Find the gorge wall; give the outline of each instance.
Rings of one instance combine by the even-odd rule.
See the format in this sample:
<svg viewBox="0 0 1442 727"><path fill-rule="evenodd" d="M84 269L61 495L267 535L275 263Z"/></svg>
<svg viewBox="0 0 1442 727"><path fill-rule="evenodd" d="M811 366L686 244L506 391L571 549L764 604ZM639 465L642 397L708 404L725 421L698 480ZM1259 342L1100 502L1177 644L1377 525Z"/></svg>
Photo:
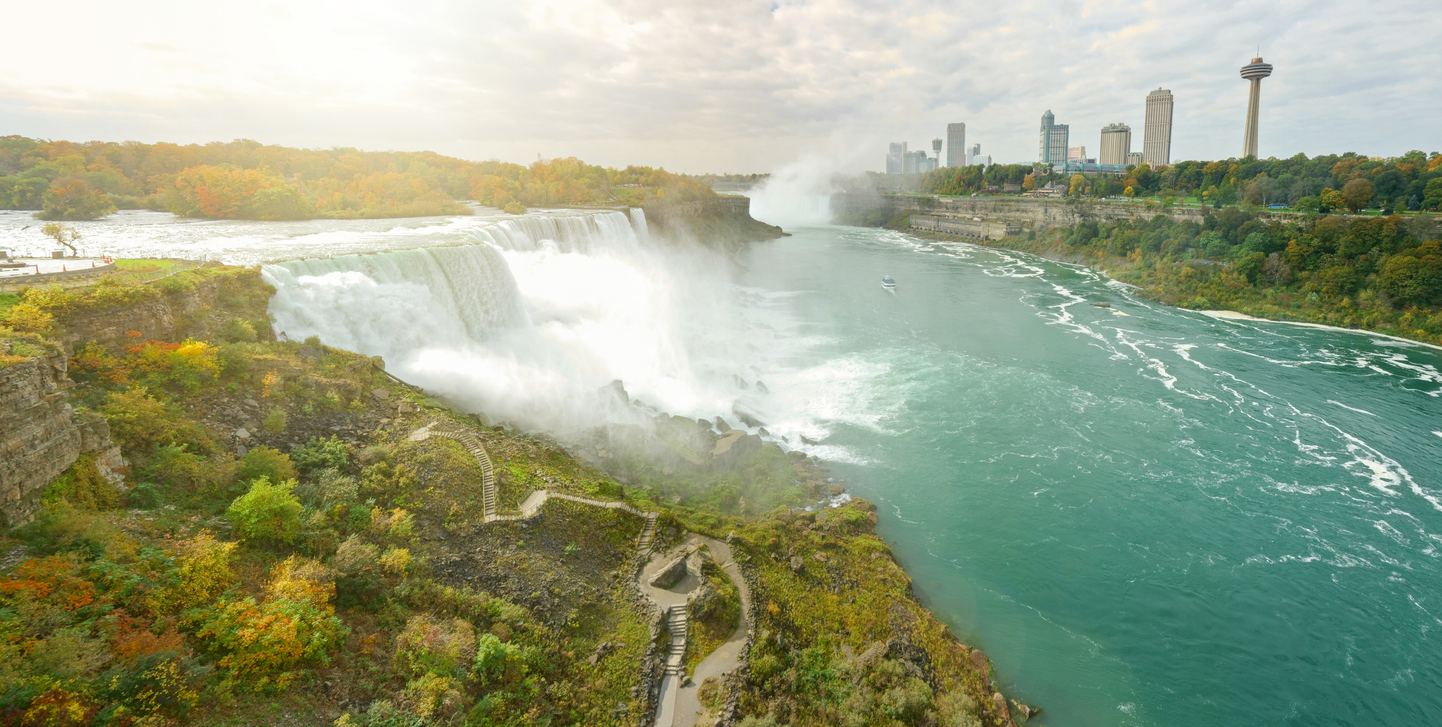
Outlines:
<svg viewBox="0 0 1442 727"><path fill-rule="evenodd" d="M754 219L750 213L750 201L749 197L720 195L712 199L651 205L644 208L647 223L655 233L674 239L689 237L710 243L716 243L733 250L748 242L778 238L785 235L781 228Z"/></svg>
<svg viewBox="0 0 1442 727"><path fill-rule="evenodd" d="M927 215L965 217L1018 225L1035 229L1054 227L1070 227L1083 222L1114 224L1121 221L1145 222L1160 213L1174 220L1202 223L1206 210L1198 207L1175 207L1167 210L1149 209L1140 204L1054 198L1005 197L995 196L967 197L943 197L879 194L872 192L841 192L831 196L832 213L843 223L864 221L868 217L885 221L907 212L918 212ZM1264 218L1276 215L1264 212L1259 215Z"/></svg>
<svg viewBox="0 0 1442 727"><path fill-rule="evenodd" d="M146 340L181 341L188 337L203 338L210 337L215 327L225 321L212 315L225 298L231 310L239 310L252 320L258 335L265 337L270 334L264 303L274 291L252 271L237 270L202 278L192 285L166 292L158 296L117 306L86 308L64 316L58 323L57 337L71 352L88 342L97 342L109 348Z"/></svg>
<svg viewBox="0 0 1442 727"><path fill-rule="evenodd" d="M110 441L110 429L104 419L93 413L75 411L67 401L67 392L74 384L66 375L68 359L62 352L45 356L34 356L0 369L0 520L8 527L29 522L39 508L39 493L86 453L97 453L97 469L114 484L121 485L126 462L121 458L120 449ZM0 352L10 353L10 343L0 341Z"/></svg>

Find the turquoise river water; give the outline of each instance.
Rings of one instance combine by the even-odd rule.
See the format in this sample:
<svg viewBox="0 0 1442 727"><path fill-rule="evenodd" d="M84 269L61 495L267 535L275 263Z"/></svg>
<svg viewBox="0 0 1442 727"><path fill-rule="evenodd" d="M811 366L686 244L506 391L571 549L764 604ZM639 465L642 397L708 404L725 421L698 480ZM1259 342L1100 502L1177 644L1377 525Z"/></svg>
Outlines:
<svg viewBox="0 0 1442 727"><path fill-rule="evenodd" d="M815 341L796 369L844 360L871 367L854 400L880 417L827 421L827 444L846 452L832 468L887 515L880 526L933 611L994 658L1007 692L1042 705L1057 725L1442 725L1442 497L1442 355L1436 349L1360 334L1271 323L1227 321L1137 300L1125 287L1084 269L964 244L935 243L885 231L823 226L748 248L748 286L796 292L784 302ZM900 283L893 293L878 286L883 273Z"/></svg>

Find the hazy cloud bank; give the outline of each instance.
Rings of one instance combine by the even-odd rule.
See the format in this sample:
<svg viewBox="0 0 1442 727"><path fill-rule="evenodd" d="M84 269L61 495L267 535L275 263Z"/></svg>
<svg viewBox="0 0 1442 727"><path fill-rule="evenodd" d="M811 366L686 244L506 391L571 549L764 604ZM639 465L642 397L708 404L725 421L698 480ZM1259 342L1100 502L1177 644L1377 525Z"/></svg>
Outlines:
<svg viewBox="0 0 1442 727"><path fill-rule="evenodd" d="M809 3L618 1L610 2L376 2L39 4L9 10L12 27L66 28L63 45L46 33L14 34L0 52L0 132L58 138L205 141L243 137L307 147L424 148L470 158L528 159L574 155L606 165L655 164L682 171L759 171L840 144L858 168L879 168L888 139L924 145L951 121L966 121L969 140L1000 161L1032 160L1038 119L1047 108L1072 127L1072 144L1097 145L1100 126L1116 120L1130 123L1139 149L1144 96L1161 85L1177 95L1174 153L1178 158L1218 158L1240 151L1246 87L1236 73L1258 47L1277 72L1264 83L1261 147L1264 155L1358 151L1380 155L1442 147L1436 119L1442 110L1441 52L1442 16L1431 2L1280 2L1276 3L1168 2L863 3L840 0Z"/></svg>

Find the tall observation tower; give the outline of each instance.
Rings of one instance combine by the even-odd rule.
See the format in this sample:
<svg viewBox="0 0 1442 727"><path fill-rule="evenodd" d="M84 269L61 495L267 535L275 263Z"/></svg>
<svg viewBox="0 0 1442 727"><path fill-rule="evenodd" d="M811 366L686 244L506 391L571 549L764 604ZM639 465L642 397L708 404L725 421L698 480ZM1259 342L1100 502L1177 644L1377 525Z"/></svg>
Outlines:
<svg viewBox="0 0 1442 727"><path fill-rule="evenodd" d="M1257 152L1259 107L1260 103L1260 85L1262 79L1270 76L1273 69L1272 65L1264 63L1262 57L1255 57L1249 64L1241 68L1241 78L1251 81L1250 92L1244 143L1243 156L1256 156Z"/></svg>

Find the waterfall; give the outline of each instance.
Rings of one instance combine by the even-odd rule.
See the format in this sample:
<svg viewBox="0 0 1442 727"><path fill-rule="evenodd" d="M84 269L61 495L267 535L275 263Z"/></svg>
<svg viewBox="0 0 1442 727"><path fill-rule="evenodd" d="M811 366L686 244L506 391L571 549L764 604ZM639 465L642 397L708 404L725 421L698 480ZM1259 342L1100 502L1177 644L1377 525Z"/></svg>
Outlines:
<svg viewBox="0 0 1442 727"><path fill-rule="evenodd" d="M631 393L666 411L698 415L730 412L735 395L732 366L722 361L744 348L731 309L728 265L713 252L700 248L681 251L649 244L642 210L631 210L630 216L619 212L556 215L530 214L505 219L457 234L464 244L291 261L263 266L263 277L277 289L270 308L276 332L296 341L314 335L329 345L384 358L388 371L490 416L557 430L596 424L592 393L619 378ZM692 359L703 361L699 375Z"/></svg>
<svg viewBox="0 0 1442 727"><path fill-rule="evenodd" d="M640 208L630 208L630 219L635 234L640 241L645 242L649 242L649 231L644 209Z"/></svg>

